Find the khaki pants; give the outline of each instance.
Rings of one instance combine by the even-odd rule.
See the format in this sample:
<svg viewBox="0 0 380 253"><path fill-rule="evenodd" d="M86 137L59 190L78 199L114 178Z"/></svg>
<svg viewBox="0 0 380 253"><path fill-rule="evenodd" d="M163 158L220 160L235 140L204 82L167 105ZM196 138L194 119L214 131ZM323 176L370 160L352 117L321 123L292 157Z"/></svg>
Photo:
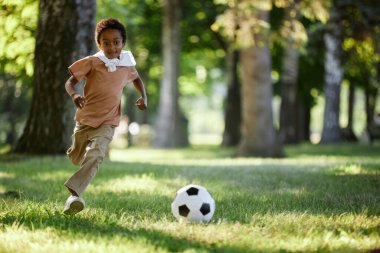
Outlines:
<svg viewBox="0 0 380 253"><path fill-rule="evenodd" d="M88 185L99 169L99 165L103 160L107 152L108 146L112 139L114 134L114 127L110 125L101 125L100 127L96 128L81 124L77 122L72 137L72 146L67 150L67 154L72 163L80 166L79 170L75 173L66 181L64 185L74 191L80 196L81 196Z"/></svg>

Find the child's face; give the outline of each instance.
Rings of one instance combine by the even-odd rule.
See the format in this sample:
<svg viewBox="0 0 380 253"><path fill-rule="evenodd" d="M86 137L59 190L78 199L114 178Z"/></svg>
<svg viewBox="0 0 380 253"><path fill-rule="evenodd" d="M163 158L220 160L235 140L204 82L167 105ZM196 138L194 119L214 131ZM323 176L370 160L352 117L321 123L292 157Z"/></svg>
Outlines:
<svg viewBox="0 0 380 253"><path fill-rule="evenodd" d="M118 58L124 46L123 40L119 30L110 28L103 31L100 35L99 40L100 44L98 46L104 53L107 58L110 59Z"/></svg>

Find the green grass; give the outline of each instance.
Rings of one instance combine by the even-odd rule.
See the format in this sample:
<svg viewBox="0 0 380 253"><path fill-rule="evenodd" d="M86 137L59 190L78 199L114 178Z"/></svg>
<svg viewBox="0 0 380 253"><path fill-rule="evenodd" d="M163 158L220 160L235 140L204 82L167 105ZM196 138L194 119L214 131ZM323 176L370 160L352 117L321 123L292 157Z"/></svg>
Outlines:
<svg viewBox="0 0 380 253"><path fill-rule="evenodd" d="M66 216L61 213L68 194L62 184L77 169L63 156L34 157L11 155L0 156L0 252L207 252L367 252L380 247L380 145L366 146L348 144L336 146L315 146L307 145L286 147L287 159L231 158L233 150L214 147L170 150L142 149L113 150L109 161L103 163L99 172L88 188L84 196L88 208L75 216ZM212 221L207 224L192 224L176 221L171 213L170 205L178 188L190 183L200 184L209 189L216 202L216 210Z"/></svg>

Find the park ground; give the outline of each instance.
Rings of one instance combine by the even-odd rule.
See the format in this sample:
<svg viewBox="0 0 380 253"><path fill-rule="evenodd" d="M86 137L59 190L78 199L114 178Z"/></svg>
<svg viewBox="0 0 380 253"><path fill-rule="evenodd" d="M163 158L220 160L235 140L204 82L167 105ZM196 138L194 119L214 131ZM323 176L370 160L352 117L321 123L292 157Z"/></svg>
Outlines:
<svg viewBox="0 0 380 253"><path fill-rule="evenodd" d="M233 158L233 149L213 147L199 147L165 150L144 148L114 149L110 151L110 158L103 162L100 171L88 188L84 196L87 206L84 211L74 216L66 216L61 212L68 194L62 184L77 169L63 156L44 156L0 155L0 252L218 252L369 252L380 248L380 142L373 145L348 144L319 146L306 144L285 147L287 158L277 159L249 158ZM174 198L176 190L190 183L204 185L210 192L216 201L216 210L213 218L209 224L193 224L177 221L171 213L170 205Z"/></svg>

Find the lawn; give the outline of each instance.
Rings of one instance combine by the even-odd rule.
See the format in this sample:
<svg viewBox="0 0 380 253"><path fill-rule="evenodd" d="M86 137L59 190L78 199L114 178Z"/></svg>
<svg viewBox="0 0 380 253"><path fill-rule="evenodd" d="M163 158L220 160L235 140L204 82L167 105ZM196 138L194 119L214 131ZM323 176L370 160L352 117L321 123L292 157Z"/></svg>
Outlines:
<svg viewBox="0 0 380 253"><path fill-rule="evenodd" d="M380 247L380 145L367 146L348 144L336 146L318 146L306 145L286 147L287 157L282 159L244 158L231 158L232 150L213 147L200 147L168 150L133 148L124 150L111 150L110 159L102 163L100 171L88 188L84 196L87 207L84 211L74 216L67 216L61 213L68 194L63 186L64 182L77 168L70 164L65 156L46 156L34 157L10 155L0 155L0 252L161 252L330 252L369 252ZM192 224L175 220L171 212L170 205L174 198L176 190L190 183L204 185L210 192L217 203L213 219L207 224Z"/></svg>

